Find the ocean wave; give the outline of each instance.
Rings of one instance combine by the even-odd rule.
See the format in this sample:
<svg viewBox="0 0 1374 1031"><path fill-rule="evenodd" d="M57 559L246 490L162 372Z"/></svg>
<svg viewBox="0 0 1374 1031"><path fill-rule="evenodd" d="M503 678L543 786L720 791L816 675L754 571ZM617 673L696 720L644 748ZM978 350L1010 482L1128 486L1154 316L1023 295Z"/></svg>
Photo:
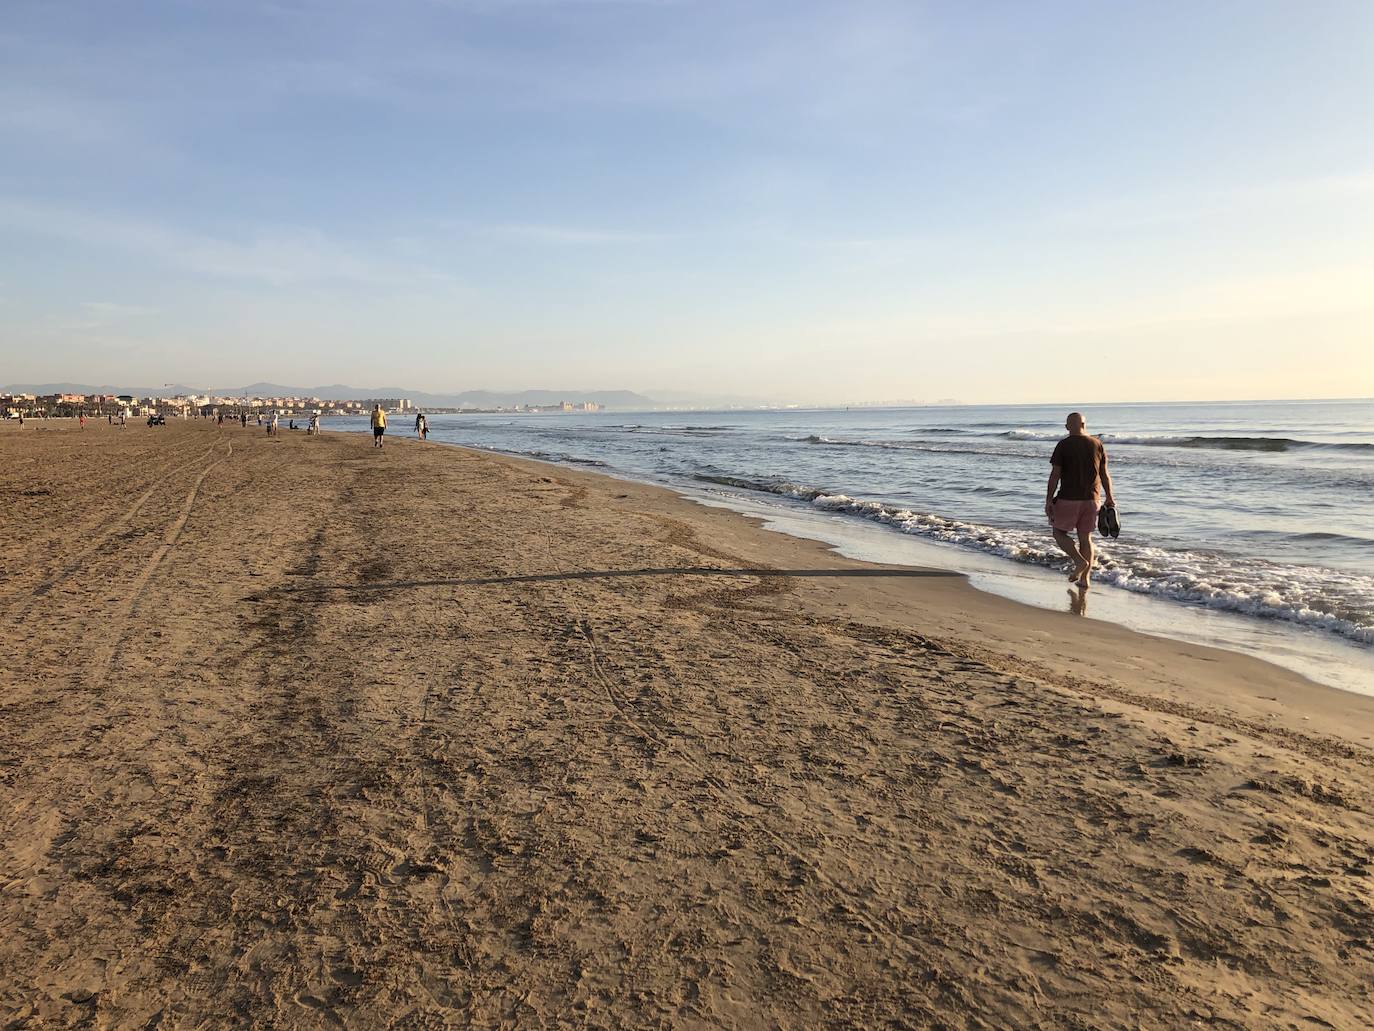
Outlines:
<svg viewBox="0 0 1374 1031"><path fill-rule="evenodd" d="M1365 537L1330 531L1291 532L1261 529L1237 531L1237 535L1251 540L1277 543L1281 545L1291 542L1321 542L1349 548L1374 549L1374 538Z"/></svg>
<svg viewBox="0 0 1374 1031"><path fill-rule="evenodd" d="M1302 449L1360 452L1374 452L1374 444L1358 442L1335 443L1280 437L1252 436L1224 436L1102 433L1098 436L1105 443L1141 446L1240 451L1279 452ZM1056 441L1064 437L1064 432L1014 429L996 435L1009 440Z"/></svg>
<svg viewBox="0 0 1374 1031"><path fill-rule="evenodd" d="M1097 580L1134 592L1168 598L1208 608L1311 626L1366 644L1374 644L1374 578L1319 567L1283 565L1259 559L1153 547L1129 542L1099 542ZM790 498L820 510L872 520L902 532L1034 565L1059 567L1066 561L1045 531L989 526L896 507L782 479L699 474L699 481Z"/></svg>
<svg viewBox="0 0 1374 1031"><path fill-rule="evenodd" d="M1044 462L1044 456L1029 453L1021 449L1015 449L1004 445L1000 448L984 443L955 441L943 442L875 440L850 440L830 438L818 434L795 439L803 443L833 447L856 448L868 448L897 451L912 451L935 454L988 455L1017 459L1031 459Z"/></svg>
<svg viewBox="0 0 1374 1031"><path fill-rule="evenodd" d="M1226 436L1189 436L1103 433L1099 436L1106 444L1179 449L1222 451L1285 452L1300 450L1340 452L1350 454L1366 453L1374 455L1374 444L1359 442L1334 443L1283 438ZM1020 449L995 450L968 437L948 441L864 440L833 438L818 434L795 438L798 442L835 447L874 448L886 450L944 453L1001 455L1007 457L1024 457L1030 453ZM979 435L983 441L997 439L1009 441L1057 442L1065 436L1062 432L1017 429L989 435Z"/></svg>
<svg viewBox="0 0 1374 1031"><path fill-rule="evenodd" d="M526 457L548 462L582 465L593 467L608 467L608 463L599 460L580 457L565 453L558 453L535 450L515 450L497 449L503 453L521 457Z"/></svg>
<svg viewBox="0 0 1374 1031"><path fill-rule="evenodd" d="M961 455L990 456L1022 462L1045 463L1049 456L1049 449L1030 450L990 437L955 439L944 441L851 440L812 436L791 439L821 447L850 448L868 448L901 452L917 452L938 455ZM1314 486L1328 490L1374 490L1374 468L1350 468L1336 472L1320 466L1290 464L1280 468L1267 468L1262 471L1275 484L1280 480L1303 487ZM1244 471L1233 466L1219 465L1195 452L1186 458L1180 455L1171 456L1168 451L1162 449L1148 456L1132 456L1132 463L1168 467L1207 468L1225 476Z"/></svg>
<svg viewBox="0 0 1374 1031"><path fill-rule="evenodd" d="M1374 539L1359 537L1333 532L1314 531L1312 532L1290 535L1292 539L1311 541L1328 541L1351 545L1357 545L1361 547L1374 547Z"/></svg>
<svg viewBox="0 0 1374 1031"><path fill-rule="evenodd" d="M1014 425L1006 421L974 421L961 424L960 428L950 430L942 427L938 427L933 431L967 432L975 430L992 428L999 429ZM916 427L916 431L922 431L923 427Z"/></svg>
<svg viewBox="0 0 1374 1031"><path fill-rule="evenodd" d="M698 473L694 477L697 481L748 490L765 492L793 498L797 500L810 501L826 493L822 489L803 487L781 479L756 480L733 476Z"/></svg>
<svg viewBox="0 0 1374 1031"><path fill-rule="evenodd" d="M738 427L723 425L661 425L639 424L607 424L599 427L603 429L619 430L632 434L645 434L653 436L666 436L707 437L724 435L736 432Z"/></svg>

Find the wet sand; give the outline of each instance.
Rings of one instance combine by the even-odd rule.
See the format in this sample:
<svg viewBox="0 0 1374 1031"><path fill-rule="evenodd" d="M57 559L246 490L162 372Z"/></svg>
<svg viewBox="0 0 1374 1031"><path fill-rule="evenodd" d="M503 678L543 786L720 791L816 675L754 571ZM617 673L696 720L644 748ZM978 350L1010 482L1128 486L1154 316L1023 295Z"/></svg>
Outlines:
<svg viewBox="0 0 1374 1031"><path fill-rule="evenodd" d="M281 432L197 424L77 428L54 423L0 429L0 1026L629 1026L1374 1027L1374 699L1332 691L1258 661L1002 601L937 572L865 565L648 486L432 444L393 439L380 454L362 434Z"/></svg>

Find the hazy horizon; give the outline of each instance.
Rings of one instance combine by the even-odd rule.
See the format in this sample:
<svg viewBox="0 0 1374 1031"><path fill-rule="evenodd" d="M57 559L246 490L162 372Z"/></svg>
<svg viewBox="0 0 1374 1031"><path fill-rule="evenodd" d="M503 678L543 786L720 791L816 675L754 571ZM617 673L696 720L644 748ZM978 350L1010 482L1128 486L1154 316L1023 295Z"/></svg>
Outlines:
<svg viewBox="0 0 1374 1031"><path fill-rule="evenodd" d="M1037 407L1064 406L1066 412L1077 406L1197 406L1201 405L1314 404L1374 403L1374 396L1314 397L1180 398L1133 399L1116 397L1053 398L1011 401L1000 399L856 399L836 401L779 398L769 399L728 398L726 394L713 397L705 393L692 397L674 389L656 390L620 386L579 388L490 386L473 385L452 389L432 385L424 390L398 384L387 384L365 387L352 384L290 384L269 380L257 380L232 387L206 384L164 384L164 389L118 381L102 383L72 379L37 382L0 383L0 390L40 386L56 388L74 387L97 393L99 388L131 388L154 396L166 388L232 396L248 388L270 386L327 399L339 399L328 394L328 388L342 388L350 394L369 392L370 396L437 397L470 394L514 395L523 394L557 394L570 402L584 399L579 395L633 393L665 406L680 407L700 404L700 411L712 408L769 408L781 406L822 409L853 407L893 408L914 407Z"/></svg>
<svg viewBox="0 0 1374 1031"><path fill-rule="evenodd" d="M751 398L782 403L1062 403L1062 397L1171 402L1346 399L1374 393L1374 86L1374 6L1344 1L1299 9L1285 3L972 6L639 0L406 0L381 8L361 0L161 1L119 11L91 0L16 0L0 39L0 382L445 384L437 393L529 384Z"/></svg>

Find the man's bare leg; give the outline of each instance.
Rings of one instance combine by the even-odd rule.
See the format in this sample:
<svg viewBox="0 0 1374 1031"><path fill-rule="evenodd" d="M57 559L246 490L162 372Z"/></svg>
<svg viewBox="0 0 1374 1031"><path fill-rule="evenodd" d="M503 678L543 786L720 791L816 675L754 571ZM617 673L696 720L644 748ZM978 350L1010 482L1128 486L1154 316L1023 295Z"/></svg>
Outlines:
<svg viewBox="0 0 1374 1031"><path fill-rule="evenodd" d="M1086 590L1090 585L1090 578L1094 556L1094 550L1090 531L1086 533L1080 531L1078 535L1078 551L1082 561L1081 574L1076 579L1082 589Z"/></svg>
<svg viewBox="0 0 1374 1031"><path fill-rule="evenodd" d="M1072 572L1069 579L1081 582L1087 564L1082 553L1068 534L1055 528L1053 534L1057 544L1071 560Z"/></svg>

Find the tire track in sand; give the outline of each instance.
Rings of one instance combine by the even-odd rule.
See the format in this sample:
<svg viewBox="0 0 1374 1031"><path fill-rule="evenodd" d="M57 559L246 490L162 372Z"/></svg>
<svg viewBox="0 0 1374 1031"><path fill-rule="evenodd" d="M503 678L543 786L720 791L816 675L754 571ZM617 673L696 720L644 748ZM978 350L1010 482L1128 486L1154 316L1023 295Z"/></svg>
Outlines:
<svg viewBox="0 0 1374 1031"><path fill-rule="evenodd" d="M59 583L79 573L84 567L88 558L100 550L139 514L162 486L212 455L218 442L203 454L190 461L177 465L152 481L124 512L94 532L90 541L73 555L55 572L51 571L27 592L16 605L11 606L3 612L8 624L13 627L20 625L37 603Z"/></svg>
<svg viewBox="0 0 1374 1031"><path fill-rule="evenodd" d="M162 561L176 544L189 519L204 481L211 471L233 455L232 441L227 441L225 454L205 467L196 478L186 496L180 511L168 526L158 547L130 583L128 590L122 593L119 604L102 627L103 631L91 659L89 679L97 682L109 673L119 647L126 637L129 623L137 610L144 588Z"/></svg>

